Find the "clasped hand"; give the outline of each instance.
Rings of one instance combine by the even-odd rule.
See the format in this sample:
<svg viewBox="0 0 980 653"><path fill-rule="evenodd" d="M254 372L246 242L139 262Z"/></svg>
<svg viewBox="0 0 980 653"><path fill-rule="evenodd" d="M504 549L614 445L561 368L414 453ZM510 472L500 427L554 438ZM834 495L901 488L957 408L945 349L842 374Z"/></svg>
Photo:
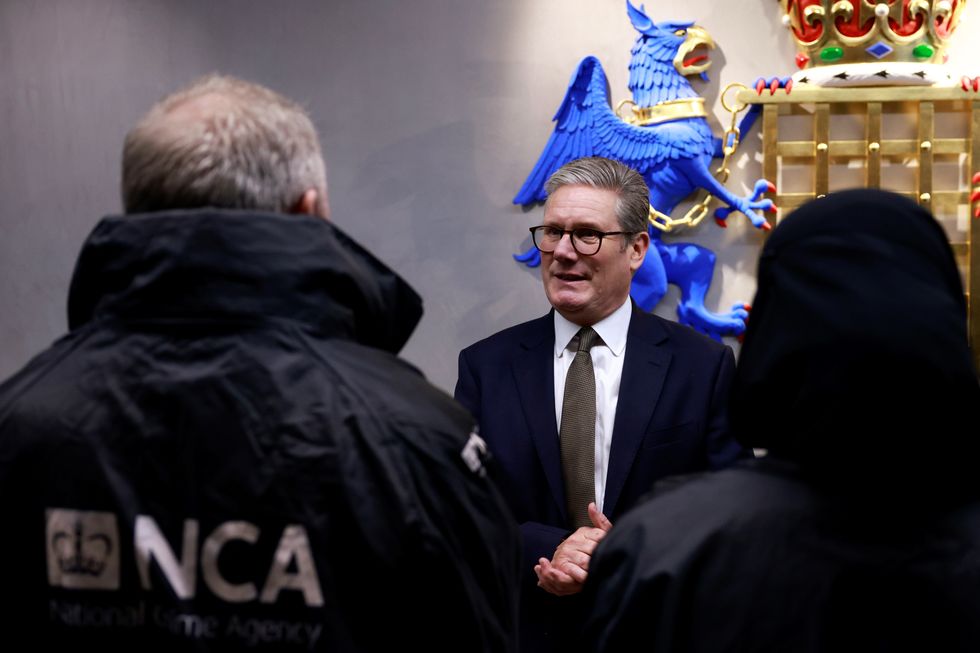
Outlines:
<svg viewBox="0 0 980 653"><path fill-rule="evenodd" d="M611 522L599 511L594 503L589 503L588 512L593 527L580 527L559 544L550 562L546 557L540 558L534 570L538 578L538 586L552 594L563 596L580 593L588 574L589 563L596 546L605 536L612 526Z"/></svg>

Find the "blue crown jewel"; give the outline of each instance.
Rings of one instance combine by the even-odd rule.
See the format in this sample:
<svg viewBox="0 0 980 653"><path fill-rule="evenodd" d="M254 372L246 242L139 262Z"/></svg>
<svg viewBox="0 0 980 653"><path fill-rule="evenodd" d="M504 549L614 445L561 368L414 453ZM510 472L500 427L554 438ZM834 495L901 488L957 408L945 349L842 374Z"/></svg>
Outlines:
<svg viewBox="0 0 980 653"><path fill-rule="evenodd" d="M52 543L58 553L57 559L60 570L67 574L97 576L101 575L106 566L108 557L112 550L112 542L108 535L101 533L96 533L85 536L81 520L76 520L73 532L61 531L55 532ZM68 552L64 552L59 544L64 541L69 544Z"/></svg>
<svg viewBox="0 0 980 653"><path fill-rule="evenodd" d="M866 51L877 59L881 59L886 56L892 53L894 49L882 41L879 41L872 46L866 48Z"/></svg>

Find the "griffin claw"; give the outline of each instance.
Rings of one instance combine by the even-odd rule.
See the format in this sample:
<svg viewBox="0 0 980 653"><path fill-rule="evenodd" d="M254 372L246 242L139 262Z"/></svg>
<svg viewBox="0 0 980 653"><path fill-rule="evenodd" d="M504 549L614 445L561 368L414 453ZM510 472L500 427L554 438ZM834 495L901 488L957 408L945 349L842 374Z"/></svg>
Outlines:
<svg viewBox="0 0 980 653"><path fill-rule="evenodd" d="M767 182L767 192L771 193L775 193L776 191L776 186L771 182Z"/></svg>
<svg viewBox="0 0 980 653"><path fill-rule="evenodd" d="M727 223L724 219L717 217L715 217L715 221L718 226L722 228L727 228Z"/></svg>
<svg viewBox="0 0 980 653"><path fill-rule="evenodd" d="M783 88L787 94L790 93L793 87L793 79L789 77L778 78L780 77L773 77L768 79L759 77L754 84L757 95L761 95L765 89L769 88L770 95L774 95L777 89Z"/></svg>

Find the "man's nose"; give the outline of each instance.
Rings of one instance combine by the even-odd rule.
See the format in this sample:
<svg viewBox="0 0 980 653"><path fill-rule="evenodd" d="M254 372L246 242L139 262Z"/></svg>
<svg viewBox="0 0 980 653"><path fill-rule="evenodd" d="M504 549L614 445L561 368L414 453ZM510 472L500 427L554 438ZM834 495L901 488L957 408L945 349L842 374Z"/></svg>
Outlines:
<svg viewBox="0 0 980 653"><path fill-rule="evenodd" d="M553 253L556 258L563 259L573 259L577 257L578 253L575 249L572 243L572 237L571 233L564 233L558 242Z"/></svg>

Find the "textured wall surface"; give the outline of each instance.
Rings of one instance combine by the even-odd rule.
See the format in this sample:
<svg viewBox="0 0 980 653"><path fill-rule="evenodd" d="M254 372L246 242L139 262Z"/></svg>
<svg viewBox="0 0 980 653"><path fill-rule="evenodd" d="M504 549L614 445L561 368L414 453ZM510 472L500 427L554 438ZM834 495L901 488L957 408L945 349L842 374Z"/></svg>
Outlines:
<svg viewBox="0 0 980 653"><path fill-rule="evenodd" d="M457 350L508 325L544 314L548 307L537 275L509 258L529 245L527 228L541 221L541 207L525 211L510 203L551 132L551 118L580 59L598 55L609 76L614 102L627 97L627 64L634 35L623 0L494 0L486 3L451 0L294 0L278 3L256 0L170 0L163 2L72 0L3 0L0 13L0 377L6 377L66 330L65 295L79 246L101 215L118 212L119 154L124 133L159 97L202 74L217 71L256 80L306 104L320 131L328 166L333 220L405 276L426 299L426 315L403 354L449 392L455 383ZM654 20L695 20L717 40L710 83L694 82L704 95L717 131L728 122L717 97L729 82L751 83L758 75L790 75L795 50L771 0L660 0L646 4ZM709 221L677 238L714 248L720 257L707 303L715 311L752 298L756 255L762 236L737 216L724 231ZM758 130L745 136L729 186L742 195L760 174ZM951 62L980 61L980 42L967 36L980 28L970 6ZM656 312L672 318L678 293L673 287Z"/></svg>

